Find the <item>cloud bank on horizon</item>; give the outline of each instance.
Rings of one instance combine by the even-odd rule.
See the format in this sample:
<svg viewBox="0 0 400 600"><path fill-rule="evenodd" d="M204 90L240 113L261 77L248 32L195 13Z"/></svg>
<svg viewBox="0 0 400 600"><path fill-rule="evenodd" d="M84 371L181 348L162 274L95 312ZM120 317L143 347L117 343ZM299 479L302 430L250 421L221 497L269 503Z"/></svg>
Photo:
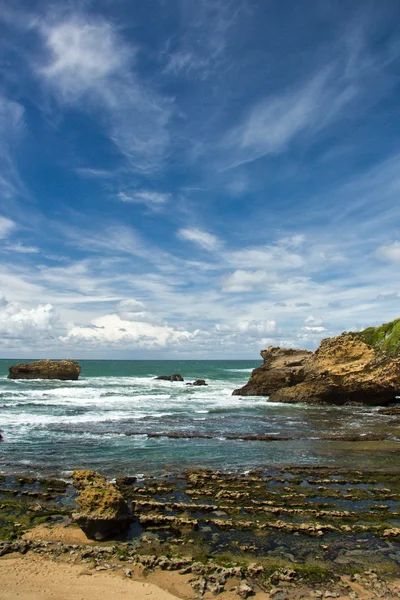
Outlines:
<svg viewBox="0 0 400 600"><path fill-rule="evenodd" d="M260 349L270 344L314 348L321 338L400 317L400 111L400 5L397 1L339 3L334 0L312 0L305 5L286 0L276 3L253 0L180 0L145 2L52 2L5 0L0 17L0 357L163 358L256 358Z"/></svg>

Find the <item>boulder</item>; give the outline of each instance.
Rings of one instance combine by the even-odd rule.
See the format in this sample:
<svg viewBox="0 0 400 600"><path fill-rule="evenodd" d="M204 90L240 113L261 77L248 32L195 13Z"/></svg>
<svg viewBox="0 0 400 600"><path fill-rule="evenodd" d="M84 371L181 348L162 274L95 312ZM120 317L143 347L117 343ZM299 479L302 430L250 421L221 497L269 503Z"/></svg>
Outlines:
<svg viewBox="0 0 400 600"><path fill-rule="evenodd" d="M80 366L78 362L73 360L62 360L58 361L50 360L40 360L35 362L18 364L9 367L9 373L8 378L13 379L48 379L71 380L78 380L80 373Z"/></svg>
<svg viewBox="0 0 400 600"><path fill-rule="evenodd" d="M79 506L79 511L73 514L73 518L89 538L100 541L124 535L132 521L132 517L127 504L119 490L102 475L90 470L75 470L72 476L74 485L79 493L76 501Z"/></svg>
<svg viewBox="0 0 400 600"><path fill-rule="evenodd" d="M207 386L207 384L205 380L197 380L193 382L189 382L185 384L187 385L198 386Z"/></svg>
<svg viewBox="0 0 400 600"><path fill-rule="evenodd" d="M174 382L177 381L182 382L184 381L183 377L179 374L172 374L174 375L170 375L166 376L166 375L156 377L155 379L157 380L161 380Z"/></svg>
<svg viewBox="0 0 400 600"><path fill-rule="evenodd" d="M234 391L233 395L249 395L268 396L270 401L276 402L343 405L344 404L385 405L395 401L396 396L400 395L400 356L386 349L395 347L387 344L387 336L382 345L382 337L375 332L375 336L370 332L381 328L370 328L361 332L344 333L336 337L323 340L315 353L305 350L299 350L271 347L261 352L264 364L254 370L248 383L244 387ZM387 332L389 323L383 326ZM373 343L372 339L378 339L377 343Z"/></svg>

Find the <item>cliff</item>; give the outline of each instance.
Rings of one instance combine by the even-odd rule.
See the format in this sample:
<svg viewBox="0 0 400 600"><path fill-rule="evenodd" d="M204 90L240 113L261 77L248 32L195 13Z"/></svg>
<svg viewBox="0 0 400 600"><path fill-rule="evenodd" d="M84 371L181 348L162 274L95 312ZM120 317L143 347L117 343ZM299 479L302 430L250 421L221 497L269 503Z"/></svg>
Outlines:
<svg viewBox="0 0 400 600"><path fill-rule="evenodd" d="M298 350L270 347L260 353L265 363L253 371L249 381L244 387L234 391L233 395L256 395L269 396L269 400L275 402L329 404L361 403L368 405L384 405L394 401L400 390L400 319L376 328L369 328L360 332L344 333L337 337L323 340L315 353L304 350Z"/></svg>
<svg viewBox="0 0 400 600"><path fill-rule="evenodd" d="M80 373L80 366L78 362L73 360L63 360L59 361L47 360L40 360L29 363L22 363L15 365L9 367L9 373L8 378L13 379L48 379L71 380L78 380Z"/></svg>

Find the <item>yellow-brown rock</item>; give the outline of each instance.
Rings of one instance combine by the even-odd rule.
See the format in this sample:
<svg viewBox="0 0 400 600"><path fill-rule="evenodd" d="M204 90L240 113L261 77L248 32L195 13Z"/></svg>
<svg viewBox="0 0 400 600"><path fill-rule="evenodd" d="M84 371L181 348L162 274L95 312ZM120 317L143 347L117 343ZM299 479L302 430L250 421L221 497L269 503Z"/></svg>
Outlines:
<svg viewBox="0 0 400 600"><path fill-rule="evenodd" d="M50 360L40 360L29 363L22 363L15 365L9 367L9 373L8 378L13 379L48 379L71 380L78 380L80 373L80 366L78 362L73 360L62 360L58 361Z"/></svg>
<svg viewBox="0 0 400 600"><path fill-rule="evenodd" d="M73 517L89 538L99 540L106 539L123 534L130 523L131 517L128 506L122 495L112 483L108 482L104 476L94 471L88 470L75 470L72 476L74 485L78 491L78 496L76 501L80 508L79 512L75 513Z"/></svg>
<svg viewBox="0 0 400 600"><path fill-rule="evenodd" d="M242 388L234 391L234 395L268 395L270 401L294 403L338 404L359 403L370 405L384 405L394 401L400 393L400 358L365 342L361 333L345 333L337 337L323 340L315 353L293 349L289 354L288 349L273 347L261 352L264 362L262 366L254 370L248 383Z"/></svg>

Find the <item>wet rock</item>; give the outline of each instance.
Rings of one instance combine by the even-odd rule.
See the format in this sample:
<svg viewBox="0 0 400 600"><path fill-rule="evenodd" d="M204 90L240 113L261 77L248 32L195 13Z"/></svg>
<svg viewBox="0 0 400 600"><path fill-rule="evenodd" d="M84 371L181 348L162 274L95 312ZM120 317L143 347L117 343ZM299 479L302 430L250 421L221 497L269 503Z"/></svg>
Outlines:
<svg viewBox="0 0 400 600"><path fill-rule="evenodd" d="M197 380L193 382L189 382L185 384L187 385L196 386L207 386L207 384L205 380Z"/></svg>
<svg viewBox="0 0 400 600"><path fill-rule="evenodd" d="M360 333L345 333L337 337L323 340L315 353L304 350L294 350L271 346L260 353L265 363L253 371L249 381L244 387L234 391L233 395L252 395L269 396L270 401L291 403L328 404L342 405L352 403L372 405L384 405L395 401L396 396L400 394L400 356L396 354L389 354L380 346L371 342L369 337Z"/></svg>
<svg viewBox="0 0 400 600"><path fill-rule="evenodd" d="M242 580L239 585L237 590L237 594L243 598L245 600L250 596L256 595L253 588L249 583L247 580Z"/></svg>
<svg viewBox="0 0 400 600"><path fill-rule="evenodd" d="M161 380L174 382L179 381L177 382L182 382L184 381L183 377L179 374L173 374L171 375L167 375L159 376L154 379L159 380Z"/></svg>
<svg viewBox="0 0 400 600"><path fill-rule="evenodd" d="M85 533L91 539L101 540L108 539L123 534L127 529L132 520L127 504L122 495L113 484L109 483L104 476L93 471L87 470L78 470L73 473L73 482L78 491L78 495L77 502L80 508L79 512L73 514L73 518L79 525Z"/></svg>
<svg viewBox="0 0 400 600"><path fill-rule="evenodd" d="M395 406L384 408L379 409L378 412L380 414L391 416L399 416L400 418L400 406L398 405L396 406Z"/></svg>
<svg viewBox="0 0 400 600"><path fill-rule="evenodd" d="M15 365L9 367L9 373L8 378L13 379L48 379L71 380L78 380L80 373L80 366L78 362L73 360L63 360L59 361L47 360L42 360L24 364L23 363Z"/></svg>

